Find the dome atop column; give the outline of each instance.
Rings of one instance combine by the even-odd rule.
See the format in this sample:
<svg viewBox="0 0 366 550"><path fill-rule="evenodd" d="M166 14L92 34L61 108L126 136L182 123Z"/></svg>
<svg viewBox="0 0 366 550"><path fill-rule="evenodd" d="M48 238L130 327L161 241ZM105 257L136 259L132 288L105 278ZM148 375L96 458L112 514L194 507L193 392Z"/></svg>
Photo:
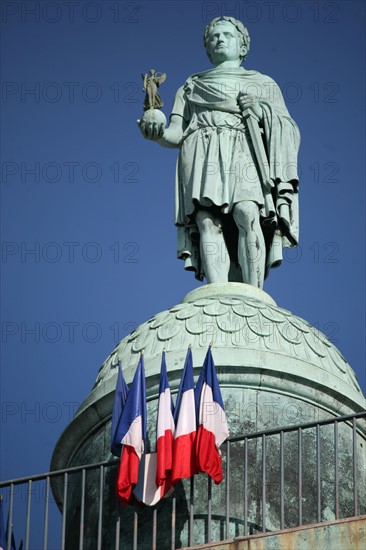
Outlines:
<svg viewBox="0 0 366 550"><path fill-rule="evenodd" d="M178 304L153 316L120 341L102 365L91 392L80 406L74 418L62 435L55 449L52 461L52 469L64 468L70 465L82 441L110 421L117 376L117 365L120 360L127 383L131 383L138 361L140 352L144 350L147 399L150 403L153 417L156 408L153 404L158 396L160 367L162 351L165 350L170 384L173 392L178 388L188 346L192 347L195 376L199 374L208 346L212 342L212 350L224 399L231 432L242 433L246 428L259 429L264 425L281 425L285 422L295 423L322 417L337 416L366 409L366 402L353 370L339 351L328 338L305 320L281 307L265 291L240 283L218 283L202 286L192 291ZM258 411L272 394L277 401L277 405L282 411L292 409L297 411L294 417L285 416L265 421L257 412L255 422L248 426L243 419L243 407L255 403Z"/></svg>
<svg viewBox="0 0 366 550"><path fill-rule="evenodd" d="M201 365L208 346L212 342L216 367L246 368L249 376L251 369L276 372L278 376L296 379L323 386L323 392L343 394L345 402L349 398L362 404L362 393L353 370L339 351L326 336L302 318L281 307L264 291L241 283L217 283L200 287L189 293L179 304L157 314L138 327L118 344L102 365L91 393L79 409L82 410L99 397L115 387L118 361L121 361L127 381L131 381L138 361L139 352L144 352L147 377L159 374L162 350L167 352L168 370L182 370L186 350L191 344L195 360L195 368Z"/></svg>

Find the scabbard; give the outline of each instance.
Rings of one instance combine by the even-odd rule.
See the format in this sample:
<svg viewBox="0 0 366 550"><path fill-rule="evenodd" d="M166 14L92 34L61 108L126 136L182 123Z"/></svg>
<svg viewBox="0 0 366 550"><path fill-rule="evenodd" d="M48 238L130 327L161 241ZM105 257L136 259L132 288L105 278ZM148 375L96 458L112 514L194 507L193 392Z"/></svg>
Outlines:
<svg viewBox="0 0 366 550"><path fill-rule="evenodd" d="M262 184L269 190L274 187L274 185L270 178L269 163L264 146L260 129L258 117L248 108L243 111L243 118L247 126L254 151Z"/></svg>

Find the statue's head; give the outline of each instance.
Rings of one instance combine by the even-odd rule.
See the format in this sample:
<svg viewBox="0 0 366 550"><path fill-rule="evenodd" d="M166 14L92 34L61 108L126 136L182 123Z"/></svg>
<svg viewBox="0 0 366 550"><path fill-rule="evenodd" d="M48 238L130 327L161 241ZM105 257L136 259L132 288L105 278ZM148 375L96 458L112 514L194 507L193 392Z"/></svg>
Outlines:
<svg viewBox="0 0 366 550"><path fill-rule="evenodd" d="M237 37L239 41L239 45L240 49L239 54L240 61L243 61L246 57L248 53L250 46L250 37L248 31L241 21L229 16L224 16L213 19L206 27L204 34L204 43L208 57L209 57L210 61L214 63L210 50L210 37L214 30L217 25L225 25L234 27Z"/></svg>

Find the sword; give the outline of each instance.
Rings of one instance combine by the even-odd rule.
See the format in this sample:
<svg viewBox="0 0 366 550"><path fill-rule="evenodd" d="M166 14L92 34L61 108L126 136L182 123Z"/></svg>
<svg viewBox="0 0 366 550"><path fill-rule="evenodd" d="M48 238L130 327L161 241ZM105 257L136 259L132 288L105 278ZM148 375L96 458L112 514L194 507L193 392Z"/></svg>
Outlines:
<svg viewBox="0 0 366 550"><path fill-rule="evenodd" d="M259 125L259 118L252 112L249 107L242 112L243 119L245 120L253 147L257 162L260 176L263 185L269 190L274 187L274 185L270 178L268 157L265 150Z"/></svg>

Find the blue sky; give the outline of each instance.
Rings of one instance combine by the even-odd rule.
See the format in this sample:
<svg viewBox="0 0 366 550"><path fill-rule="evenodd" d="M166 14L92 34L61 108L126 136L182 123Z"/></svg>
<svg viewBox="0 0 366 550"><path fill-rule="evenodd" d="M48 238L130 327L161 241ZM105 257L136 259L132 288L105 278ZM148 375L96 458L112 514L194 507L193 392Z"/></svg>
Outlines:
<svg viewBox="0 0 366 550"><path fill-rule="evenodd" d="M336 344L354 369L365 392L365 159L365 35L365 5L362 1L192 2L81 2L76 3L52 2L2 2L2 166L1 361L2 436L1 479L7 479L48 470L54 444L93 385L100 365L121 338L152 315L177 303L198 284L176 258L174 218L174 174L177 151L165 149L143 139L135 123L142 113L143 95L141 73L153 68L168 75L161 89L165 114L169 115L175 92L190 73L211 67L201 42L205 25L215 16L230 14L246 23L251 36L251 51L244 66L269 75L281 86L288 108L301 130L300 167L300 248L286 253L282 267L272 272L264 288L279 304L316 325Z"/></svg>

